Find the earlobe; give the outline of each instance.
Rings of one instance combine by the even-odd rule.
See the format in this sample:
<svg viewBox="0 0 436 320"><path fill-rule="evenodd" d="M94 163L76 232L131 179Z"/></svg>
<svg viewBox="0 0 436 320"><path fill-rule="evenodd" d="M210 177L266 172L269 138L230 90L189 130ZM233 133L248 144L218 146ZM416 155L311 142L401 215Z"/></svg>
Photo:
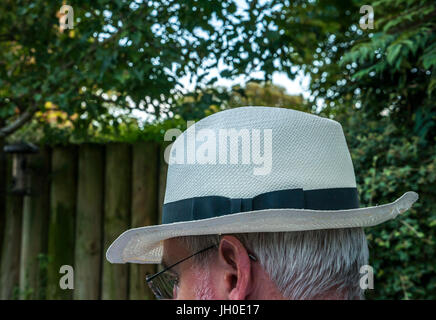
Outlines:
<svg viewBox="0 0 436 320"><path fill-rule="evenodd" d="M223 265L225 286L228 299L235 300L244 300L249 293L251 285L251 266L247 251L240 241L235 236L226 235L221 238L219 249L219 257L220 261Z"/></svg>

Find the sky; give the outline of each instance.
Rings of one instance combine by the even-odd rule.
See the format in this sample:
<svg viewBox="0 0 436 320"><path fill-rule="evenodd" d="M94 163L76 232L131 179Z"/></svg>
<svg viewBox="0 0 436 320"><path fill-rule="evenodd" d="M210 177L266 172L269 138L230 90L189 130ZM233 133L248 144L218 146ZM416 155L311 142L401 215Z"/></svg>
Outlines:
<svg viewBox="0 0 436 320"><path fill-rule="evenodd" d="M308 88L310 80L309 76L300 73L292 80L283 72L274 72L272 76L272 83L285 88L286 93L293 95L303 95L303 97L307 99L311 96ZM215 77L218 79L215 85L229 88L237 84L243 86L247 83L247 78L263 78L263 72L254 72L250 74L240 76L233 79L227 79L220 77L220 72L229 68L224 63L220 62L216 68L208 69L209 75L203 80L211 79ZM187 92L191 91L196 87L195 76L191 82L192 74L187 74L187 75L179 79L182 92ZM154 118L145 112L137 110L133 111L133 116L145 121ZM236 0L237 7L240 12L248 8L246 0ZM210 61L205 61L204 65L211 65Z"/></svg>

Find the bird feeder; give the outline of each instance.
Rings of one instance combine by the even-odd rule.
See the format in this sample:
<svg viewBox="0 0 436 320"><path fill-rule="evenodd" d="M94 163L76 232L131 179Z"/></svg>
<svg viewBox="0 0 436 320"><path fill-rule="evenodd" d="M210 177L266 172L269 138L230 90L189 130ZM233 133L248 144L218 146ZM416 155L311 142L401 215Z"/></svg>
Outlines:
<svg viewBox="0 0 436 320"><path fill-rule="evenodd" d="M12 194L21 195L30 195L30 171L27 165L27 161L28 155L37 153L39 151L38 147L30 143L21 142L4 146L4 152L12 155L12 186L10 190Z"/></svg>

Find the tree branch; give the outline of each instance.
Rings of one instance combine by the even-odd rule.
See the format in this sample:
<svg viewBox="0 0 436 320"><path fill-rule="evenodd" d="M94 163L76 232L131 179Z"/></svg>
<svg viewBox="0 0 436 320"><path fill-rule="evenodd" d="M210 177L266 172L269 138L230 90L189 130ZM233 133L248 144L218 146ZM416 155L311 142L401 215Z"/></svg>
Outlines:
<svg viewBox="0 0 436 320"><path fill-rule="evenodd" d="M38 109L36 105L31 107L18 117L19 118L10 124L2 128L0 128L0 138L3 138L11 134L20 128L32 118L34 114L37 110Z"/></svg>

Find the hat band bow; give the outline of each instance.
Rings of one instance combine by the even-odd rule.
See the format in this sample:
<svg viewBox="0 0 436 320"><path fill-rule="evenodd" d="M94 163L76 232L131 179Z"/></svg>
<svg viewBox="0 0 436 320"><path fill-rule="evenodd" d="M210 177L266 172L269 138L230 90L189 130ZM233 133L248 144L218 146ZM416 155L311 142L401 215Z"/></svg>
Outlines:
<svg viewBox="0 0 436 320"><path fill-rule="evenodd" d="M301 209L324 210L343 210L359 208L358 193L356 188L336 188L309 190L305 190L298 188L273 191L260 194L252 198L231 198L220 196L209 196L188 198L164 204L163 209L162 222L163 224L204 219L237 213L269 209Z"/></svg>

